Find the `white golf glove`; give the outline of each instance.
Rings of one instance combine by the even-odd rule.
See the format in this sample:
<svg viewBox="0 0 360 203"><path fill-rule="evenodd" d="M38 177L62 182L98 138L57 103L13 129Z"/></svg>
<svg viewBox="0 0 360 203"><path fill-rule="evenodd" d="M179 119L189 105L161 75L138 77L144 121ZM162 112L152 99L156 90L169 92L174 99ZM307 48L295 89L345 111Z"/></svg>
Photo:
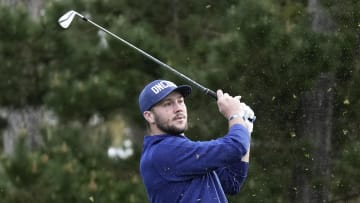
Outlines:
<svg viewBox="0 0 360 203"><path fill-rule="evenodd" d="M256 118L253 110L248 106L244 103L240 103L243 105L244 112L244 116L243 117L245 121L246 126L250 134L253 132L253 122L254 122Z"/></svg>

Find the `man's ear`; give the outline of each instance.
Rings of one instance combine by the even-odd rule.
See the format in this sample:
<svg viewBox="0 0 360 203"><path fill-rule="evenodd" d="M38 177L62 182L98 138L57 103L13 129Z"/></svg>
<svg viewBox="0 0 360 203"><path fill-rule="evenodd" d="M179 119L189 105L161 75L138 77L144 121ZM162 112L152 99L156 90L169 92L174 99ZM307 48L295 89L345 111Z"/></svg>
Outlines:
<svg viewBox="0 0 360 203"><path fill-rule="evenodd" d="M143 114L143 115L145 119L145 121L146 119L148 123L151 124L155 122L154 114L150 111L145 111Z"/></svg>

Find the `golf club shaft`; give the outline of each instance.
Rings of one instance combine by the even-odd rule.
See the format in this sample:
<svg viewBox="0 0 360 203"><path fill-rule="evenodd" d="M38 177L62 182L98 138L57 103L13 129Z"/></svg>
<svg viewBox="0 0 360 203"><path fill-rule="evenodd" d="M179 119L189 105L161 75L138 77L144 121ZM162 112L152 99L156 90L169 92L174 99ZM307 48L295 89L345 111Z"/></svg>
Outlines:
<svg viewBox="0 0 360 203"><path fill-rule="evenodd" d="M217 100L217 94L213 91L205 87L181 73L176 70L170 66L164 63L158 59L152 56L141 49L137 47L116 35L99 25L80 14L73 10L69 11L59 18L58 22L61 27L65 29L67 29L70 25L72 21L75 16L78 16L85 21L90 23L98 28L103 31L119 40L137 51L141 53L141 54L155 62L165 69L170 71L184 80L190 83L197 88L207 95L208 95ZM256 119L255 115L251 118L247 118L247 120L253 123Z"/></svg>
<svg viewBox="0 0 360 203"><path fill-rule="evenodd" d="M114 34L96 23L87 18L82 15L78 14L78 16L82 18L85 21L90 23L98 28L103 31L119 40L127 45L132 48L139 52L146 57L160 65L165 69L170 71L184 80L190 83L194 86L200 90L205 94L210 96L215 99L217 99L217 94L213 91L208 88L207 88L183 74L179 72L170 66L156 58L152 56L146 52L130 43L122 38Z"/></svg>

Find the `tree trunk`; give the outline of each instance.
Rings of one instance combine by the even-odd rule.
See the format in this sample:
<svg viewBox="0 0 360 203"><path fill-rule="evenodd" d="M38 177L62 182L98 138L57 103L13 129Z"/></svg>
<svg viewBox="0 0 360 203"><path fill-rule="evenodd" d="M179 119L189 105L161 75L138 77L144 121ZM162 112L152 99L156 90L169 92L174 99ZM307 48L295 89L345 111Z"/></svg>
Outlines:
<svg viewBox="0 0 360 203"><path fill-rule="evenodd" d="M332 148L331 141L333 130L334 91L335 83L335 78L333 73L326 73L319 76L316 81L313 90L306 92L301 98L301 104L299 118L299 122L296 130L301 140L308 144L309 149L305 149L303 152L308 161L297 163L293 172L293 189L291 193L293 202L305 203L310 202L329 202L330 198L330 159ZM323 33L332 33L335 29L334 23L328 14L319 3L318 0L308 0L308 10L312 17L312 28L314 32Z"/></svg>
<svg viewBox="0 0 360 203"><path fill-rule="evenodd" d="M309 0L308 3L308 10L309 12L312 16L312 30L316 32L323 33L332 33L334 32L336 27L334 22L330 17L328 13L323 8L319 3L318 0Z"/></svg>
<svg viewBox="0 0 360 203"><path fill-rule="evenodd" d="M20 136L24 136L26 144L30 150L36 149L43 144L42 139L40 132L41 128L44 123L50 121L47 119L47 115L43 108L25 107L21 109L1 109L0 111L3 119L7 120L7 127L3 131L3 135L4 153L11 156L14 152L15 148Z"/></svg>
<svg viewBox="0 0 360 203"><path fill-rule="evenodd" d="M173 38L177 45L180 45L180 39L178 31L179 27L179 13L178 9L179 7L178 2L179 4L178 0L172 0L172 7L171 5L172 11L172 29L171 31Z"/></svg>
<svg viewBox="0 0 360 203"><path fill-rule="evenodd" d="M309 151L304 150L304 154L308 159L309 162L298 163L294 171L294 187L295 189L292 196L293 202L305 203L310 202L329 202L330 196L329 188L330 186L330 172L331 160L330 155L332 148L331 141L333 129L333 119L335 76L331 73L321 74L317 80L314 89L305 93L302 97L301 102L300 119L296 130L299 137L309 145Z"/></svg>
<svg viewBox="0 0 360 203"><path fill-rule="evenodd" d="M20 4L21 4L25 5L28 9L30 15L34 20L39 18L41 15L41 11L44 0L0 0L0 4L2 4L10 6L16 6Z"/></svg>

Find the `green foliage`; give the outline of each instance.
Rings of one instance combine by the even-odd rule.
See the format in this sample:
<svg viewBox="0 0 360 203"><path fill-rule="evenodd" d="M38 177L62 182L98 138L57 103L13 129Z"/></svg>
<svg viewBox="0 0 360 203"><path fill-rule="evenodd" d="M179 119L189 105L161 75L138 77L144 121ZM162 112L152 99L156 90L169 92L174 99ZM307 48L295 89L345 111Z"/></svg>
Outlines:
<svg viewBox="0 0 360 203"><path fill-rule="evenodd" d="M78 18L74 20L69 30L63 30L55 24L59 16L71 9L84 13L99 24L197 81L214 90L220 88L234 95L242 95L242 100L254 109L258 119L255 124L249 176L240 195L230 197L231 202L289 202L294 167L300 163L304 165L311 164L309 144L298 138L295 131L298 120L299 100L303 93L313 88L314 79L324 72L334 72L336 76L336 101L334 135L334 166L332 188L333 199L344 199L360 188L356 187L359 177L355 170L360 162L356 157L358 146L360 92L355 87L359 86L358 32L359 28L358 16L359 4L355 1L321 1L336 23L337 30L333 33L316 33L311 30L311 17L307 11L307 1L250 1L157 1L76 1L50 1L46 6L44 15L37 21L31 20L23 8L10 9L1 6L0 39L0 106L20 108L27 105L44 105L55 111L60 118L60 127L43 132L45 143L44 148L30 153L20 145L14 158L3 158L0 167L0 198L7 202L146 202L146 195L139 176L138 167L140 144L136 146L136 154L128 160L110 160L105 153L110 142L109 137L86 127L72 127L73 122L86 123L92 115L97 114L106 119L119 112L136 127L142 122L137 105L138 93L146 83L154 79L163 78L183 83L175 76L135 51L109 36L100 37L97 29ZM227 129L227 124L217 111L216 103L203 96L201 92L195 90L187 100L190 117L190 128L187 135L195 140L208 140L223 135Z"/></svg>
<svg viewBox="0 0 360 203"><path fill-rule="evenodd" d="M357 172L360 165L359 166L360 161L358 156L360 148L360 143L357 141L352 142L354 143L349 144L347 148L342 152L341 157L342 155L342 160L337 163L335 168L336 174L348 174L345 176L335 176L334 179L333 188L338 197L345 198L348 196L356 196L359 190L359 186L355 183L358 183L359 179Z"/></svg>
<svg viewBox="0 0 360 203"><path fill-rule="evenodd" d="M0 39L1 37L0 54L1 67L0 72L0 90L2 95L0 98L0 105L11 106L35 105L43 103L42 98L47 88L46 86L48 70L46 69L47 61L46 55L42 55L36 54L44 52L44 48L41 44L41 41L44 34L38 24L31 21L24 9L9 9L5 7L0 7L0 16L2 20L0 24Z"/></svg>
<svg viewBox="0 0 360 203"><path fill-rule="evenodd" d="M2 180L0 185L2 201L15 203L28 202L102 202L146 202L146 195L139 176L138 166L139 152L134 156L126 160L113 160L108 157L106 152L110 144L110 137L98 130L94 129L87 129L83 127L65 127L67 128L47 129L43 134L46 141L44 148L36 152L28 152L23 142L19 142L16 152L13 157L2 158L1 162L5 169L1 173L1 177L7 177L7 180Z"/></svg>

